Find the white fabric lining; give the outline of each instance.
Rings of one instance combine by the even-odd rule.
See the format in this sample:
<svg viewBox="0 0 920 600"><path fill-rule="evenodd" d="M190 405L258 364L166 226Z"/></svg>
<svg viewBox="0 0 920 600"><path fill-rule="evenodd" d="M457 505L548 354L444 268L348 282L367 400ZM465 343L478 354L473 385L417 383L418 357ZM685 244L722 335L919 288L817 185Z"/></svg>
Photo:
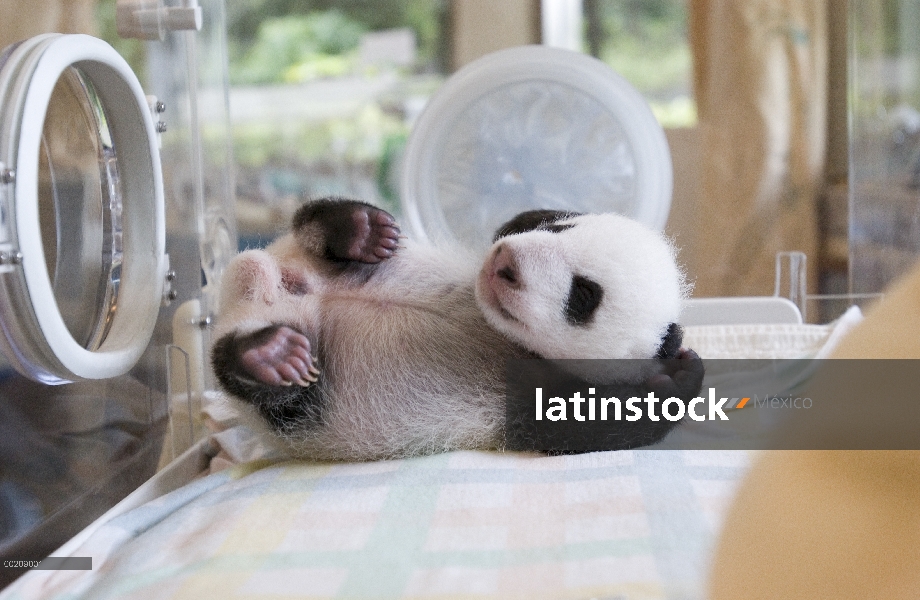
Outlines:
<svg viewBox="0 0 920 600"><path fill-rule="evenodd" d="M754 324L691 326L685 327L684 346L694 349L703 359L734 359L827 358L843 336L862 320L862 315L858 307L853 306L836 321L826 325L798 324Z"/></svg>

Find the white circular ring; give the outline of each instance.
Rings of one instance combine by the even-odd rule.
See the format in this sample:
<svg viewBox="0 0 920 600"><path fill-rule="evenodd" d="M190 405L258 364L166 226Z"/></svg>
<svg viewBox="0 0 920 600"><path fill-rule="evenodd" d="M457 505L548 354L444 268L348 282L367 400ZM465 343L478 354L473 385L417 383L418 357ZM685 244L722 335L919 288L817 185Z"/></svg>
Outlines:
<svg viewBox="0 0 920 600"><path fill-rule="evenodd" d="M480 98L509 84L543 79L570 86L593 98L611 113L623 130L635 157L637 173L636 181L637 213L626 215L656 230L663 230L669 214L672 191L672 166L669 147L663 131L642 95L624 79L599 60L577 52L543 46L522 46L499 51L474 61L451 76L429 102L414 126L405 150L401 182L401 196L404 215L414 235L421 239L453 237L443 220L425 216L422 206L430 208L438 204L437 171L440 151L458 117Z"/></svg>
<svg viewBox="0 0 920 600"><path fill-rule="evenodd" d="M54 374L63 379L101 379L122 375L132 368L146 348L152 335L161 301L165 272L165 223L162 176L154 126L144 94L136 77L122 57L103 41L84 35L61 35L50 37L39 49L41 54L30 77L24 101L16 156L15 213L18 244L23 257L22 270L37 322L46 343L65 371ZM39 152L44 121L53 90L60 76L70 66L76 66L95 85L112 127L123 187L124 261L117 307L109 333L97 351L87 350L74 340L58 309L46 266L39 225L38 192Z"/></svg>

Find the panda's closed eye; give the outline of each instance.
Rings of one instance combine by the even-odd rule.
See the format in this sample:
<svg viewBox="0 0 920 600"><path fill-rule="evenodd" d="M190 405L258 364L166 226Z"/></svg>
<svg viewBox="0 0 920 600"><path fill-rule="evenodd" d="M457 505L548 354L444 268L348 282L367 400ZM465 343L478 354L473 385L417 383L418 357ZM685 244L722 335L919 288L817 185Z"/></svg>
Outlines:
<svg viewBox="0 0 920 600"><path fill-rule="evenodd" d="M565 307L565 318L571 325L586 325L591 321L603 297L603 288L597 283L583 276L574 275Z"/></svg>

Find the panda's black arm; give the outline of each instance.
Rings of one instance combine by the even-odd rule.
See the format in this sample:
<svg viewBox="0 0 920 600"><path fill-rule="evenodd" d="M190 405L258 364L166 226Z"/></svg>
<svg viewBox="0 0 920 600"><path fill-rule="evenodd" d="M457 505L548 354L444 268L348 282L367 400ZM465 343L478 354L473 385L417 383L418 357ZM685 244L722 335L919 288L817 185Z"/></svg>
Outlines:
<svg viewBox="0 0 920 600"><path fill-rule="evenodd" d="M501 238L538 229L544 229L555 232L563 230L569 227L565 225L556 225L559 221L579 215L581 213L545 209L522 212L503 224L496 232L493 238L493 242Z"/></svg>
<svg viewBox="0 0 920 600"><path fill-rule="evenodd" d="M644 401L642 418L637 421L602 421L599 414L596 420L575 420L570 404L566 420L552 422L545 419L537 422L535 411L535 388L546 386L543 391L544 402L551 397L572 398L577 391L583 398L587 398L589 389L594 387L594 398L616 397L625 402L630 397L646 398L652 392L659 401L674 397L683 400L685 404L698 395L702 387L704 372L703 362L693 350L681 349L673 359L656 359L664 366L663 373L657 374L640 384L618 383L599 385L567 372L551 361L534 361L536 371L518 373L518 382L509 381L509 392L506 397L505 449L509 450L536 451L551 454L568 454L636 448L660 442L679 423L662 418L659 409L657 422L646 414ZM581 406L582 417L586 417L587 407Z"/></svg>
<svg viewBox="0 0 920 600"><path fill-rule="evenodd" d="M400 231L394 217L385 211L363 202L333 197L307 202L297 210L293 218L292 229L302 248L309 253L336 263L363 265L374 265L393 256L398 248Z"/></svg>
<svg viewBox="0 0 920 600"><path fill-rule="evenodd" d="M264 343L281 326L273 325L249 334L228 333L221 338L213 345L211 359L214 372L224 391L254 406L259 413L275 431L281 432L294 425L302 428L322 423L322 380L305 387L300 385L271 385L260 381L247 370L242 360L243 353L255 345Z"/></svg>
<svg viewBox="0 0 920 600"><path fill-rule="evenodd" d="M676 358L680 352L683 339L683 329L679 324L671 322L669 325L658 349L655 358L662 359Z"/></svg>

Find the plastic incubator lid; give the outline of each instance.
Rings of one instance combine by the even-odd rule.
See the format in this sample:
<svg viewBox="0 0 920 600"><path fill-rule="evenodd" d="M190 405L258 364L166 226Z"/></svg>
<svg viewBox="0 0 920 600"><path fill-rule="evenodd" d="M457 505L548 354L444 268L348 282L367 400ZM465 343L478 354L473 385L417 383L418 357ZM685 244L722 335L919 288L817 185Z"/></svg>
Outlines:
<svg viewBox="0 0 920 600"><path fill-rule="evenodd" d="M404 157L401 186L404 217L416 238L455 240L481 247L488 245L496 228L520 212L536 208L588 212L619 212L660 231L666 224L672 193L672 168L667 139L645 100L632 86L601 61L580 53L542 46L523 46L492 53L464 67L446 81L420 116L410 136Z"/></svg>
<svg viewBox="0 0 920 600"><path fill-rule="evenodd" d="M103 41L88 36L49 34L31 39L6 49L0 56L0 346L13 367L34 380L51 384L84 379L102 379L124 374L134 366L149 343L163 298L167 266L163 190L156 130L151 109L137 79L123 58Z"/></svg>

